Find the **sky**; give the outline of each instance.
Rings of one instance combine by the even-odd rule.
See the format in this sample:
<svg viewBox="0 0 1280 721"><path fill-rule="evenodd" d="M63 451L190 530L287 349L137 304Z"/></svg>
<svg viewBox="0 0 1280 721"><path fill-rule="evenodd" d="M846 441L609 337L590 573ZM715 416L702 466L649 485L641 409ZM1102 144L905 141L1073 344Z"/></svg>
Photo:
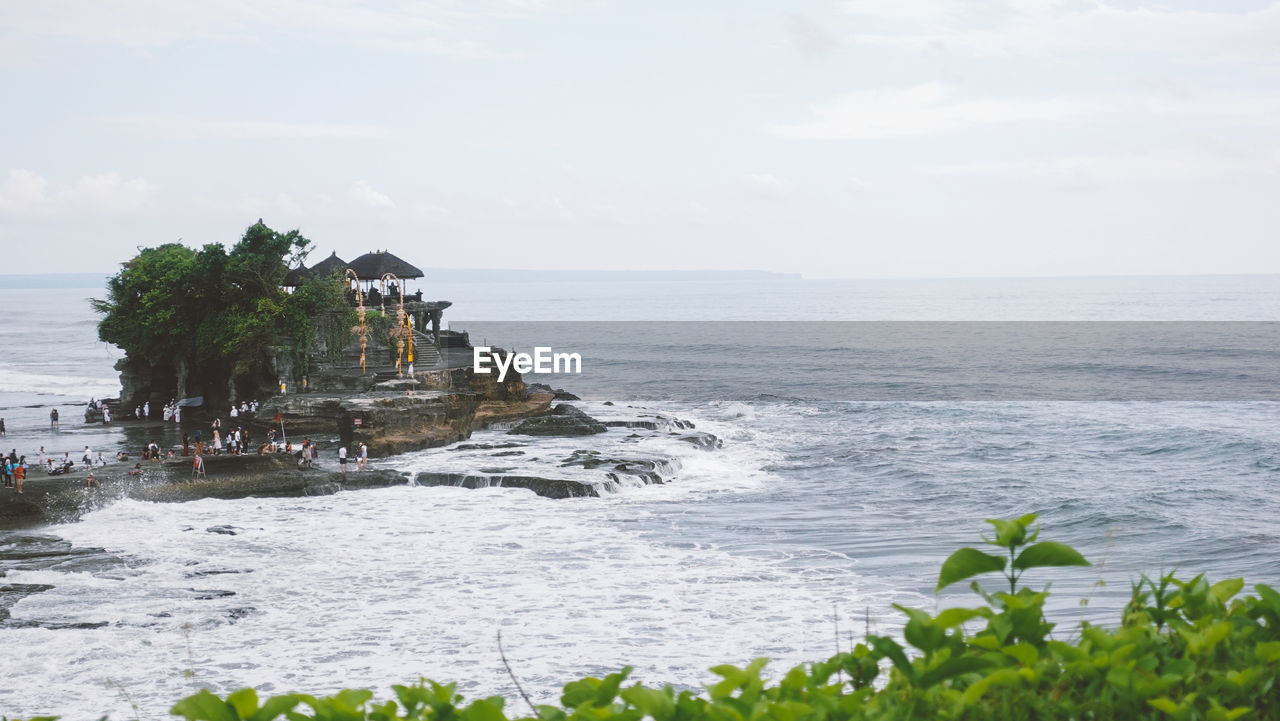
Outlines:
<svg viewBox="0 0 1280 721"><path fill-rule="evenodd" d="M168 242L232 244L258 218L277 230L299 229L316 244L311 261L386 248L421 267L638 270L761 269L830 278L1280 273L1280 1L858 0L767 2L460 0L361 2L350 0L45 0L0 3L0 273L111 272L140 248Z"/></svg>

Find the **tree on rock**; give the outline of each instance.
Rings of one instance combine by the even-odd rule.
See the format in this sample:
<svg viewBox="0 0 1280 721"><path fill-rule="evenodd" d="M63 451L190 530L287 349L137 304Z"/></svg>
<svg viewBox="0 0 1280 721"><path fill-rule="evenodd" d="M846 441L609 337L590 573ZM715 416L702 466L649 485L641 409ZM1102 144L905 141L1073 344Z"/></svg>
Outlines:
<svg viewBox="0 0 1280 721"><path fill-rule="evenodd" d="M228 252L221 244L209 244L197 251L175 242L142 250L108 281L106 298L90 301L101 315L99 338L122 348L132 361L144 361L158 377L172 376L178 394L207 396L210 402L223 402L238 388L247 393L275 386L272 348L280 344L280 338L298 333L299 320L319 311L318 304L341 298L341 288L326 288L338 282L335 278L316 279L328 292L318 293L313 289L297 297L284 292L280 285L288 268L304 259L312 244L297 229L279 234L258 220Z"/></svg>

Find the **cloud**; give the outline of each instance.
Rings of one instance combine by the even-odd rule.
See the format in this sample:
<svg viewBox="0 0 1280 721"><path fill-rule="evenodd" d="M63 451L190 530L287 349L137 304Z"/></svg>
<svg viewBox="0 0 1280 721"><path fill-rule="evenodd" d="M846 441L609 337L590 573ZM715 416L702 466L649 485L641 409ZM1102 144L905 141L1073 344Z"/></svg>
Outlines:
<svg viewBox="0 0 1280 721"><path fill-rule="evenodd" d="M286 32L330 44L365 45L409 52L468 57L490 57L496 54L481 43L461 36L457 26L478 18L525 16L537 8L536 4L498 0L462 4L445 0L418 0L402 3L371 4L357 0L284 0L267 4L253 0L121 0L109 4L88 0L47 0L37 3L0 3L0 24L35 46L44 37L67 37L81 41L144 48L201 40L260 42L262 38Z"/></svg>
<svg viewBox="0 0 1280 721"><path fill-rule="evenodd" d="M799 49L805 53L820 57L824 57L838 44L837 40L807 15L799 14L791 14L789 18L789 27L793 43Z"/></svg>
<svg viewBox="0 0 1280 721"><path fill-rule="evenodd" d="M573 225L577 223L577 219L576 214L569 210L559 197L553 197L548 201L535 205L535 211L538 216L544 219L563 225Z"/></svg>
<svg viewBox="0 0 1280 721"><path fill-rule="evenodd" d="M25 169L10 169L6 180L0 187L0 212L7 214L21 214L40 211L49 203L48 182L44 177Z"/></svg>
<svg viewBox="0 0 1280 721"><path fill-rule="evenodd" d="M565 204L559 196L553 196L546 199L531 201L523 201L504 196L502 203L509 214L516 217L531 218L550 223L567 226L577 225L579 221L578 215Z"/></svg>
<svg viewBox="0 0 1280 721"><path fill-rule="evenodd" d="M380 126L360 124L304 123L258 120L207 118L179 115L122 115L102 117L101 121L135 131L148 137L183 140L208 139L251 140L297 140L375 138L387 136L387 130Z"/></svg>
<svg viewBox="0 0 1280 721"><path fill-rule="evenodd" d="M743 177L743 185L750 192L759 197L774 199L781 199L790 196L793 189L790 183L785 182L770 174L749 174Z"/></svg>
<svg viewBox="0 0 1280 721"><path fill-rule="evenodd" d="M1070 189L1092 189L1104 186L1133 183L1144 184L1175 181L1210 182L1231 182L1235 181L1268 182L1280 181L1280 147L1248 148L1220 145L1190 149L1118 154L1071 155L1000 162L938 166L926 171L932 175L958 177L984 177L1019 183Z"/></svg>
<svg viewBox="0 0 1280 721"><path fill-rule="evenodd" d="M158 187L142 178L125 180L116 172L81 177L75 184L58 186L51 190L48 180L36 173L25 169L10 169L7 177L0 187L0 212L9 215L44 215L56 213L89 211L100 214L118 215L135 213L149 207Z"/></svg>
<svg viewBox="0 0 1280 721"><path fill-rule="evenodd" d="M1026 121L1055 121L1095 111L1091 102L1059 98L1041 99L1002 99L996 98L960 99L958 88L930 82L906 88L865 91L848 94L826 104L811 106L812 120L775 127L772 132L784 138L828 140L886 138L941 133L977 126Z"/></svg>
<svg viewBox="0 0 1280 721"><path fill-rule="evenodd" d="M695 200L689 200L685 205L685 212L690 221L696 225L711 225L714 221L714 215L710 208L703 204Z"/></svg>
<svg viewBox="0 0 1280 721"><path fill-rule="evenodd" d="M359 205L370 208L395 208L395 203L389 196L374 189L365 180L357 180L349 191L349 197Z"/></svg>
<svg viewBox="0 0 1280 721"><path fill-rule="evenodd" d="M277 195L275 200L275 204L278 209L284 213L291 216L298 216L302 214L302 208L289 194L282 192Z"/></svg>
<svg viewBox="0 0 1280 721"><path fill-rule="evenodd" d="M846 13L854 16L884 20L917 23L932 23L955 18L972 8L973 3L960 0L846 0L838 6Z"/></svg>
<svg viewBox="0 0 1280 721"><path fill-rule="evenodd" d="M410 208L411 219L434 225L453 228L460 227L466 223L461 218L445 207L424 201L417 201Z"/></svg>
<svg viewBox="0 0 1280 721"><path fill-rule="evenodd" d="M1184 58L1197 56L1235 62L1280 61L1280 44L1274 40L1280 32L1280 4L1249 12L1224 12L1137 7L1126 10L1100 1L1081 4L1041 0L1015 0L1003 11L988 8L971 12L948 11L941 2L899 3L917 9L909 14L882 7L878 13L868 12L881 4L898 4L887 0L882 3L846 2L845 11L857 15L856 6L863 5L863 12L887 21L907 20L911 23L860 32L853 39L860 44L914 50L957 50L979 56L1025 55L1044 56L1072 50L1168 53Z"/></svg>
<svg viewBox="0 0 1280 721"><path fill-rule="evenodd" d="M64 191L60 190L64 199L72 204L86 204L103 213L114 214L121 214L138 212L148 206L156 190L156 186L141 178L124 181L115 171L103 175L82 177L76 185Z"/></svg>

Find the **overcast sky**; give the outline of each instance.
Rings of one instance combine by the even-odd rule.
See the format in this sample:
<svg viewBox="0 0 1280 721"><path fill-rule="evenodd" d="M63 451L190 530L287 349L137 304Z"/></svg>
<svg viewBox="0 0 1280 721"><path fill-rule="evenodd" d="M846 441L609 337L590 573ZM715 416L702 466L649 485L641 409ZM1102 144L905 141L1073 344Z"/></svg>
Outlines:
<svg viewBox="0 0 1280 721"><path fill-rule="evenodd" d="M0 3L0 240L4 273L113 270L143 245L233 241L259 217L276 229L300 228L318 247L310 260L385 247L424 267L631 269L766 269L823 277L891 277L1280 272L1280 2L871 0L772 2L665 2L241 0L42 0Z"/></svg>

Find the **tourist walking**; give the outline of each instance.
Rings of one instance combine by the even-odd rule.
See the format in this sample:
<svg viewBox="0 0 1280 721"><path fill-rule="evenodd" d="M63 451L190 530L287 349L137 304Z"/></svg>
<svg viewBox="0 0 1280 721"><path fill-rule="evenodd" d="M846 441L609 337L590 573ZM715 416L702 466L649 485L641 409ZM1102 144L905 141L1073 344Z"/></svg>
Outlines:
<svg viewBox="0 0 1280 721"><path fill-rule="evenodd" d="M87 469L92 466L93 456L92 452L89 446L87 444L84 448L84 453L82 459Z"/></svg>
<svg viewBox="0 0 1280 721"><path fill-rule="evenodd" d="M53 408L50 412L50 426L51 430L59 430L59 414L57 409Z"/></svg>

